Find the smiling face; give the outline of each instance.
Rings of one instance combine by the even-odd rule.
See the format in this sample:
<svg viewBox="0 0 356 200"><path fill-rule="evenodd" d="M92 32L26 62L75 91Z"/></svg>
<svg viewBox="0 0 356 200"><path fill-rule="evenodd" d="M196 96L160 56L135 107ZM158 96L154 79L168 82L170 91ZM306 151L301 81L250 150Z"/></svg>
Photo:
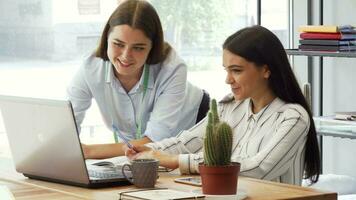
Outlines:
<svg viewBox="0 0 356 200"><path fill-rule="evenodd" d="M270 75L270 71L266 65L259 67L254 63L248 61L242 57L236 55L225 49L223 52L223 66L227 72L226 83L231 86L231 90L234 95L235 100L242 100L247 98L258 99L262 97L271 91L268 84L268 79Z"/></svg>
<svg viewBox="0 0 356 200"><path fill-rule="evenodd" d="M116 70L115 75L119 78L118 76L133 76L139 78L142 72L143 66L147 59L150 51L152 47L152 42L142 31L138 29L134 29L128 25L118 25L113 28L109 33L108 40L108 45L107 54L109 59L114 66Z"/></svg>

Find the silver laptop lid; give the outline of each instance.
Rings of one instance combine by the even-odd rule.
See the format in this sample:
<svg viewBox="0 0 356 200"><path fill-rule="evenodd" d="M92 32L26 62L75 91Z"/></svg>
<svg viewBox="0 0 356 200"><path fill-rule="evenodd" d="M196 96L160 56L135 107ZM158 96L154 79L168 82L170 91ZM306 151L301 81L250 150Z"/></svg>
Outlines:
<svg viewBox="0 0 356 200"><path fill-rule="evenodd" d="M0 108L3 118L11 150L17 171L26 174L34 176L44 177L83 184L88 184L89 180L81 148L78 134L70 102L65 100L56 100L40 99L21 97L4 96L0 95Z"/></svg>

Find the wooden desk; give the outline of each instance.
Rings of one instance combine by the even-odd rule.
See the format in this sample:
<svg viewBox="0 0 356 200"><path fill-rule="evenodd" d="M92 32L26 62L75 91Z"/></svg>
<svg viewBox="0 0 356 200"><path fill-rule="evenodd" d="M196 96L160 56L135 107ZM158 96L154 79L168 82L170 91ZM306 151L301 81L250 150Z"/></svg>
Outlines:
<svg viewBox="0 0 356 200"><path fill-rule="evenodd" d="M7 185L14 195L16 199L56 199L60 200L65 199L118 199L118 195L119 191L136 188L133 186L125 186L97 189L89 189L41 181L29 179L18 173L13 169L2 169L0 166L0 184ZM330 192L324 192L313 189L261 180L244 177L239 177L239 189L246 191L248 198L245 200L263 200L282 199L305 200L337 200L337 194ZM177 190L188 191L199 189L199 187L186 185L173 182L174 178L181 177L176 173L169 173L161 173L156 187L161 187L172 188Z"/></svg>

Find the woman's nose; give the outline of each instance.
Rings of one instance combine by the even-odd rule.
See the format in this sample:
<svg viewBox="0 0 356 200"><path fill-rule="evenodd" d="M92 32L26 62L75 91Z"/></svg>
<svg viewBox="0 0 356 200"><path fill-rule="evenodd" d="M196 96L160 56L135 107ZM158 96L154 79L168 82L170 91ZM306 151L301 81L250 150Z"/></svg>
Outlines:
<svg viewBox="0 0 356 200"><path fill-rule="evenodd" d="M122 53L123 58L127 59L131 58L131 50L129 48L125 48Z"/></svg>
<svg viewBox="0 0 356 200"><path fill-rule="evenodd" d="M233 79L230 74L231 73L227 73L225 81L226 84L232 84L233 83Z"/></svg>

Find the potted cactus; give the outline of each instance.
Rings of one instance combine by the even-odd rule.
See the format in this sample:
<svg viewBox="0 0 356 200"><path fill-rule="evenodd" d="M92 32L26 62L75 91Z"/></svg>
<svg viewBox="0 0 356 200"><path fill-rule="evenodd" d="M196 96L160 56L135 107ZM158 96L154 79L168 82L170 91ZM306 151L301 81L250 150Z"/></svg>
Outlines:
<svg viewBox="0 0 356 200"><path fill-rule="evenodd" d="M225 122L220 122L217 110L217 104L215 99L212 99L209 113L208 114L208 123L206 128L206 132L204 140L204 163L199 164L199 169L202 180L202 189L204 194L219 195L227 195L236 194L237 188L237 184L238 176L240 168L240 163L235 163L231 162L232 146L232 142L233 136L231 127Z"/></svg>

